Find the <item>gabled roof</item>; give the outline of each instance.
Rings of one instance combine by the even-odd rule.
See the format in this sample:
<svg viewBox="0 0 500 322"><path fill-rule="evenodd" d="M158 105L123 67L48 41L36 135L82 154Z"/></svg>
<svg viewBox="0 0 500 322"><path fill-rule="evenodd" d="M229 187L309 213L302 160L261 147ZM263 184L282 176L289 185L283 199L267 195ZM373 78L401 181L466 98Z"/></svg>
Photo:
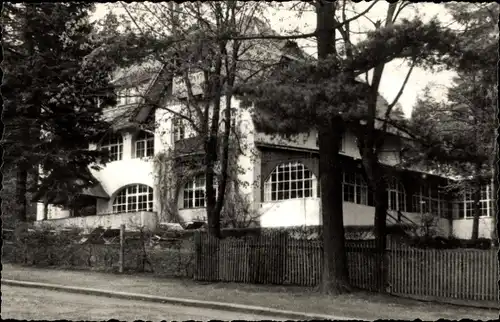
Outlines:
<svg viewBox="0 0 500 322"><path fill-rule="evenodd" d="M164 65L155 60L151 59L140 64L133 65L129 67L125 68L120 68L115 71L112 76L112 84L119 87L125 87L139 85L146 83L150 83L155 77L159 72Z"/></svg>
<svg viewBox="0 0 500 322"><path fill-rule="evenodd" d="M150 61L138 66L133 66L126 70L120 70L116 72L114 83L126 86L136 83L148 81L148 89L145 94L153 103L161 98L164 90L171 78L166 69L164 64L157 62ZM106 112L106 119L113 123L115 129L131 126L136 123L145 122L148 117L154 108L152 105L144 104L141 106L130 106L112 111ZM271 40L264 43L270 52L279 57L287 57L292 59L311 60L312 58L300 50L295 42L287 40ZM269 25L259 18L253 17L251 21L253 28L249 28L250 32L247 34L252 35L253 33L274 35L276 33ZM196 33L197 28L193 27L193 33Z"/></svg>
<svg viewBox="0 0 500 322"><path fill-rule="evenodd" d="M162 70L164 65L156 60L151 59L140 64L133 65L126 68L119 68L113 73L112 82L116 87L132 87L144 85L146 89L144 95L149 95L152 89L157 83L158 77ZM131 127L135 127L137 123L143 122L147 117L143 116L144 106L141 106L141 103L132 104L123 106L118 106L106 109L103 112L103 119L112 124L112 128L114 131Z"/></svg>

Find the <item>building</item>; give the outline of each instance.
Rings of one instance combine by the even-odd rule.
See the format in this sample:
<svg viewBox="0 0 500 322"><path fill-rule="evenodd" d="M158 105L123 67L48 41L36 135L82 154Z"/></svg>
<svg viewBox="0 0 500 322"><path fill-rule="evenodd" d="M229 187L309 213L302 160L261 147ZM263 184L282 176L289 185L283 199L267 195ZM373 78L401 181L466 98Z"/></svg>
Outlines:
<svg viewBox="0 0 500 322"><path fill-rule="evenodd" d="M88 213L48 205L47 220L43 220L44 205L38 204L37 221L59 226L77 226L89 230L98 226L116 228L123 223L130 229L139 226L153 227L169 219L164 209L165 192L160 192L158 172L155 166L155 157L167 151L174 154L178 167L183 167L182 160L198 158L203 146L190 127L182 123L173 111L181 111L186 92L182 90L182 78L168 73L162 64L147 64L117 73L115 83L122 89L118 106L105 111L105 117L113 122L113 130L100 141L88 145L92 149L108 149L112 160L99 171L90 170L101 184L82 193L88 205ZM243 170L237 179L248 184L239 186L239 192L244 195L259 219L259 224L264 227L321 225L319 189L318 149L315 132L305 133L288 140L256 132L250 111L242 106L238 99L234 98L230 105L236 110L234 116L240 136L242 150L237 159L238 166ZM399 219L421 226L427 213L433 214L436 232L441 235L469 238L472 230L472 199L470 194L451 194L440 189L448 179L418 169L404 170L395 167L399 162L403 136L395 132L387 136L381 160L394 173L388 183L389 224L393 224ZM343 137L342 152L344 175L343 179L344 221L346 226L372 226L374 221L373 201L362 173L359 154L353 133L347 130ZM178 190L175 200L181 221L206 220L205 207L205 181L203 176L195 171L184 175L182 182L177 182ZM485 186L481 202L483 214L480 219L479 236L489 238L493 229L492 216L491 186ZM144 97L155 100L160 98L163 108L153 108L144 102ZM168 88L166 96L158 97L163 88ZM198 75L194 73L191 79L196 84ZM382 110L386 104L382 98L379 105Z"/></svg>

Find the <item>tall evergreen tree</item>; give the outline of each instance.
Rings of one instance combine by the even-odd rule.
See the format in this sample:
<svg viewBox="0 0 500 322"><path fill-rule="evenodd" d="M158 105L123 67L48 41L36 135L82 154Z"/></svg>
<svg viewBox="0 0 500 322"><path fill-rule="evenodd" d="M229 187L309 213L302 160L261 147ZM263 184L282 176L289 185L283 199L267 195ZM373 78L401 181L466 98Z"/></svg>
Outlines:
<svg viewBox="0 0 500 322"><path fill-rule="evenodd" d="M100 152L88 150L88 143L100 137L108 128L108 124L101 119L102 108L116 102L113 89L109 82L113 65L104 60L94 60L87 57L99 44L92 39L93 27L88 18L94 5L84 2L69 2L65 3L42 3L4 4L2 15L4 30L3 38L4 58L2 65L4 76L2 91L4 102L3 120L6 130L2 142L5 150L4 162L16 170L16 184L17 222L26 222L27 192L32 188L34 192L64 204L82 188L94 185L93 178L89 175L88 166L98 161L103 156ZM45 174L36 179L32 187L28 187L27 177L30 172L39 173ZM46 193L57 189L64 194L57 196Z"/></svg>
<svg viewBox="0 0 500 322"><path fill-rule="evenodd" d="M446 7L459 26L456 31L461 37L462 55L450 57L450 65L454 65L457 75L448 90L446 102L439 102L426 93L418 100L413 113L411 129L421 143L419 147L421 161L425 161L428 165L446 164L453 175L463 177L462 188L471 189L474 207L471 239L479 238L479 218L481 214L481 187L491 183L491 178L497 179L494 172L498 158L496 151L495 153L498 122L495 116L498 92L497 87L498 33L497 21L499 13L499 4L448 4ZM496 200L496 188L493 188L491 199ZM492 212L494 219L496 212L494 206Z"/></svg>

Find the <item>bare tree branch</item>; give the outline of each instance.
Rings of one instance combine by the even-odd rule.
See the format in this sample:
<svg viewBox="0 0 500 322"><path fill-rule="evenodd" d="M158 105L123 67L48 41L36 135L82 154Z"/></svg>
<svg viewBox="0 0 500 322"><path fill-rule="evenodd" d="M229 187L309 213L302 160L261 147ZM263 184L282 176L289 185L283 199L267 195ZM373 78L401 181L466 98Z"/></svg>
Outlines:
<svg viewBox="0 0 500 322"><path fill-rule="evenodd" d="M409 69L401 87L393 101L388 107L388 109L389 113L390 111L395 105L398 101L402 94L406 85L413 70L416 64L416 59L413 59L412 63ZM386 117L388 116L387 114Z"/></svg>
<svg viewBox="0 0 500 322"><path fill-rule="evenodd" d="M392 22L395 22L398 16L404 8L412 4L412 2L408 1L401 1L399 7L396 11L392 20Z"/></svg>

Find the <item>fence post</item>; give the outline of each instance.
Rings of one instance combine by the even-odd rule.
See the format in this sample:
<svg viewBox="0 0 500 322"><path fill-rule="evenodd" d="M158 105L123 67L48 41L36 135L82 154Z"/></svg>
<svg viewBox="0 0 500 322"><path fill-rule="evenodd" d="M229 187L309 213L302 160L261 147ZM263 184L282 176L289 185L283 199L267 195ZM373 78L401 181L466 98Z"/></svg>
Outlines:
<svg viewBox="0 0 500 322"><path fill-rule="evenodd" d="M200 277L202 265L202 248L201 244L202 242L201 237L202 239L201 232L198 230L194 232L194 238L193 236L194 242L195 262L194 266L193 279L197 281Z"/></svg>
<svg viewBox="0 0 500 322"><path fill-rule="evenodd" d="M120 226L120 242L119 261L119 273L123 273L124 269L124 240L125 226L126 225L122 224Z"/></svg>
<svg viewBox="0 0 500 322"><path fill-rule="evenodd" d="M384 250L383 256L385 271L384 269L384 274L385 292L390 294L391 292L392 294L392 280L390 279L392 275L391 274L391 266L392 244L392 240L391 235L386 235L386 246Z"/></svg>

